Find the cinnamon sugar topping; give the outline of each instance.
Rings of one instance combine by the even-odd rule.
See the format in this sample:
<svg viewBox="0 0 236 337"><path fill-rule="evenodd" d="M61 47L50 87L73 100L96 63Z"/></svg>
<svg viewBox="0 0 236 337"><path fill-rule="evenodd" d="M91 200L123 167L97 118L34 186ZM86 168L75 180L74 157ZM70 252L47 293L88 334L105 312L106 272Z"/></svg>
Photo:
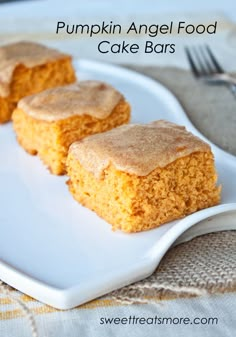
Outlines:
<svg viewBox="0 0 236 337"><path fill-rule="evenodd" d="M209 145L192 134L183 127L167 121L161 120L144 125L132 124L121 126L110 131L85 138L71 145L70 152L73 156L79 160L86 170L91 172L97 177L101 177L102 173L110 164L114 165L116 169L132 174L140 176L145 176L158 167L164 167L177 159L188 155L194 152L206 152L211 150Z"/></svg>
<svg viewBox="0 0 236 337"><path fill-rule="evenodd" d="M123 95L109 85L99 81L81 81L81 82L70 85L47 90L39 94L26 97L19 102L18 107L34 118L49 121L54 121L70 117L74 115L85 115L85 114L93 116L99 119L103 119L109 116L118 103L123 99Z"/></svg>

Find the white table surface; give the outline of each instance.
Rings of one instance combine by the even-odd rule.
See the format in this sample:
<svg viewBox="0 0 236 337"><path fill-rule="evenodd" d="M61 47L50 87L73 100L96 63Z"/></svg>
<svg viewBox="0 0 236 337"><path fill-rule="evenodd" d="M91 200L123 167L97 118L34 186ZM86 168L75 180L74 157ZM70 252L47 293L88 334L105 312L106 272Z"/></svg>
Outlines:
<svg viewBox="0 0 236 337"><path fill-rule="evenodd" d="M69 37L61 39L55 36L55 29L56 21L63 20L68 20L72 23L100 21L114 19L124 24L132 20L143 21L147 23L157 23L161 20L167 21L173 18L177 20L183 19L210 21L218 19L224 24L216 39L209 41L219 50L219 57L229 69L235 68L235 50L228 40L229 31L233 29L236 21L236 0L212 1L200 0L196 1L182 0L150 1L121 0L117 1L101 0L74 1L52 0L48 1L36 0L37 1L14 2L7 4L0 4L0 44L24 38L46 43L70 52L79 57L85 57L121 63L154 64L169 64L187 67L187 63L183 59L182 45L187 41L177 41L182 49L175 56L167 57L152 56L148 58L138 57L105 57L95 53L96 39L90 41L88 45L88 38ZM156 336L165 334L166 337L175 336L184 336L231 337L235 328L234 314L236 303L236 294L226 294L222 295L202 298L163 301L159 304L132 306L123 306L98 308L94 310L86 309L80 311L76 310L71 310L67 312L57 312L47 315L41 313L35 318L39 328L39 336L65 336L70 337L87 336L91 337L104 336L120 336L124 334L132 336ZM156 314L163 316L175 317L177 312L179 316L210 316L219 318L219 323L217 327L205 326L198 327L188 326L169 327L163 326L159 327L151 326L147 327L117 326L104 327L98 325L98 319L102 316L127 316L131 314L149 316ZM15 315L14 319L0 320L0 336L31 336L30 332L25 320L20 316ZM0 311L16 310L16 304L4 305L4 301L0 302ZM195 43L195 41L188 39L187 43ZM203 42L200 38L197 42Z"/></svg>
<svg viewBox="0 0 236 337"><path fill-rule="evenodd" d="M175 13L202 12L207 11L212 12L223 11L236 21L236 4L235 0L216 0L212 1L199 0L195 1L183 0L168 0L164 1L148 0L121 0L117 1L107 0L69 0L65 2L64 0L30 0L26 1L18 1L9 3L1 4L1 13L8 14L13 10L18 8L23 14L25 8L31 17L38 17L42 12L45 16L57 17L58 14L63 14L64 17L68 14L76 13L81 15L88 14L93 16L96 12L96 15L102 14L104 16L113 14L122 16L151 13ZM19 12L14 14L19 14Z"/></svg>
<svg viewBox="0 0 236 337"><path fill-rule="evenodd" d="M81 1L71 0L67 1L59 0L36 0L32 1L18 1L0 5L0 19L1 23L0 38L0 44L22 39L28 39L41 42L61 49L66 52L72 53L75 57L100 60L105 62L126 63L146 65L173 65L183 67L188 67L182 46L192 44L209 43L212 47L217 49L219 59L223 60L226 70L231 70L232 59L235 59L236 32L232 42L231 31L235 29L236 15L236 1L232 0L199 1L177 0L159 1L151 0L131 1L123 0L115 1L103 0L99 1L93 0ZM141 52L137 54L102 54L97 51L97 45L101 40L108 39L113 43L118 43L124 40L130 43L143 43L151 38L142 34L135 37L124 35L103 36L99 35L93 37L63 34L55 34L57 21L64 21L70 24L101 23L103 20L107 22L112 21L121 24L124 28L132 22L150 24L160 24L183 20L190 23L210 23L218 20L217 34L213 36L205 35L196 36L190 35L173 36L165 35L152 38L155 43L176 43L176 54L145 54Z"/></svg>

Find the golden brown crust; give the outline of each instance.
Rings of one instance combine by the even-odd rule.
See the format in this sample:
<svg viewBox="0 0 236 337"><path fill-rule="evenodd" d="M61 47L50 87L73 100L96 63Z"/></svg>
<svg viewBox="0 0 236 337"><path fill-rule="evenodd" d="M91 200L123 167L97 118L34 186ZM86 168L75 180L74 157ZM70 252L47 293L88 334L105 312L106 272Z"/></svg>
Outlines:
<svg viewBox="0 0 236 337"><path fill-rule="evenodd" d="M78 159L85 169L93 173L96 177L100 177L109 164L113 164L116 169L122 171L140 176L145 176L158 167L164 167L177 159L188 155L195 152L210 152L210 146L192 134L186 131L185 127L180 126L166 121L156 121L149 124L143 125L131 124L122 126L105 133L95 135L84 139L71 145L70 150L74 157Z"/></svg>
<svg viewBox="0 0 236 337"><path fill-rule="evenodd" d="M7 97L10 93L10 84L12 80L13 74L17 66L23 65L27 68L32 68L50 62L70 56L62 53L56 50L42 45L37 43L30 42L24 41L19 42L10 44L0 47L0 97Z"/></svg>
<svg viewBox="0 0 236 337"><path fill-rule="evenodd" d="M79 81L81 82L67 86L51 89L44 91L39 94L26 97L18 103L18 107L23 110L29 115L39 120L54 121L64 119L76 115L88 115L93 116L98 119L103 119L108 117L120 101L124 99L123 95L115 89L112 86L100 81Z"/></svg>

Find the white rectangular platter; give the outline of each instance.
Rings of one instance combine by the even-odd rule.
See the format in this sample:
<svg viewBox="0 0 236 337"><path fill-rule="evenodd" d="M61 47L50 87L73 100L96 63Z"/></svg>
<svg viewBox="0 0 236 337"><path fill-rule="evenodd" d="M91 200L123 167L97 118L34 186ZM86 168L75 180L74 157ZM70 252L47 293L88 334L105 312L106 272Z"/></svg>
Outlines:
<svg viewBox="0 0 236 337"><path fill-rule="evenodd" d="M125 234L118 231L114 233L109 225L94 213L75 202L69 193L66 183L67 177L52 176L38 158L29 155L17 144L11 123L0 126L0 279L29 295L56 308L67 309L86 302L110 291L146 277L152 273L167 250L183 233L197 223L216 214L225 213L231 219L228 228L223 219L222 223L212 221L210 227L201 222L198 229L190 231L185 239L211 231L222 229L236 229L232 216L235 218L236 204L236 159L212 145L216 158L219 181L223 185L222 204L218 206L198 212L185 218L146 232L134 234ZM166 119L186 126L189 130L203 138L191 124L175 97L163 86L139 74L110 65L82 60L75 62L78 79L100 79L112 84L123 93L132 106L132 122L143 123L159 119Z"/></svg>

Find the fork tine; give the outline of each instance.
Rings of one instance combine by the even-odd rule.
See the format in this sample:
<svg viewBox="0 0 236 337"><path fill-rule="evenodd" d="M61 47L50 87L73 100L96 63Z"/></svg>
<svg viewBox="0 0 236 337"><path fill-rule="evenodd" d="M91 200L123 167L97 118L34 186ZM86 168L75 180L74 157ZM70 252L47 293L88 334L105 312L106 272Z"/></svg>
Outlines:
<svg viewBox="0 0 236 337"><path fill-rule="evenodd" d="M189 63L192 71L195 77L199 77L200 75L198 68L197 68L193 58L190 51L188 47L183 48L185 49L185 52Z"/></svg>
<svg viewBox="0 0 236 337"><path fill-rule="evenodd" d="M218 73L224 73L224 71L220 64L219 63L216 58L213 54L209 46L207 45L205 45L205 48L208 53L209 56L216 69Z"/></svg>
<svg viewBox="0 0 236 337"><path fill-rule="evenodd" d="M208 71L208 75L217 73L218 71L218 69L216 69L215 64L214 64L209 56L209 55L204 46L200 46L199 48L199 52L201 55L202 59L205 64L205 69L206 67Z"/></svg>
<svg viewBox="0 0 236 337"><path fill-rule="evenodd" d="M203 54L201 48L195 46L194 48L193 48L195 52L195 56L199 65L199 66L201 70L201 76L206 76L210 75L211 71L211 67L210 69L209 64L206 59L204 53Z"/></svg>

